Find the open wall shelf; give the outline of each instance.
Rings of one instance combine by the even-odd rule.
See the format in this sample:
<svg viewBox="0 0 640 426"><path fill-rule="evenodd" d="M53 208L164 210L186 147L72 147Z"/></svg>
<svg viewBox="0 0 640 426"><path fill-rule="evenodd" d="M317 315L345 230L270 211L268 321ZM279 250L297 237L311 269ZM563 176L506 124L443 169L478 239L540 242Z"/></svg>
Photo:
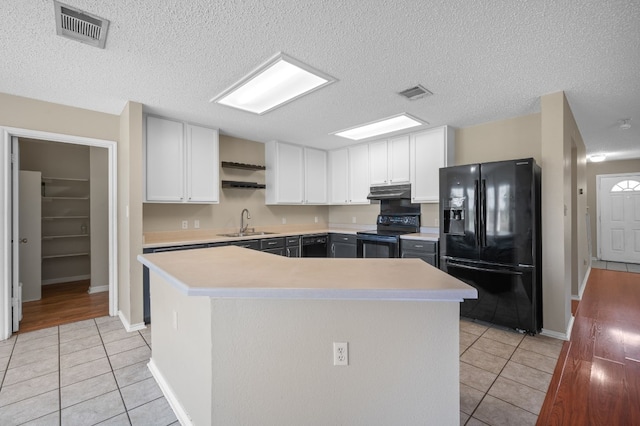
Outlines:
<svg viewBox="0 0 640 426"><path fill-rule="evenodd" d="M263 189L267 186L264 184L260 184L256 182L235 181L231 181L223 180L221 183L222 188L231 188L254 189Z"/></svg>
<svg viewBox="0 0 640 426"><path fill-rule="evenodd" d="M266 167L262 165L258 165L242 163L234 162L222 161L221 164L223 168L231 168L247 170L266 170Z"/></svg>

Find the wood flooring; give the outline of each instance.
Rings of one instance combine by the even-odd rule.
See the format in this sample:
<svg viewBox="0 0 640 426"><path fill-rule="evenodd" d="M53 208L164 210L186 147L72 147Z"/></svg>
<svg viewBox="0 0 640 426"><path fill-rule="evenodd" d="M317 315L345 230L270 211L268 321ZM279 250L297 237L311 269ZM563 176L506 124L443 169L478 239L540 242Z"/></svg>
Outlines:
<svg viewBox="0 0 640 426"><path fill-rule="evenodd" d="M19 332L25 332L108 315L109 311L109 292L103 292L88 294L89 280L68 283L47 285L42 287L42 298L37 301L23 303L23 317L19 327Z"/></svg>
<svg viewBox="0 0 640 426"><path fill-rule="evenodd" d="M564 343L546 398L536 425L640 425L640 274L599 269L592 269L583 297L578 306L570 342Z"/></svg>

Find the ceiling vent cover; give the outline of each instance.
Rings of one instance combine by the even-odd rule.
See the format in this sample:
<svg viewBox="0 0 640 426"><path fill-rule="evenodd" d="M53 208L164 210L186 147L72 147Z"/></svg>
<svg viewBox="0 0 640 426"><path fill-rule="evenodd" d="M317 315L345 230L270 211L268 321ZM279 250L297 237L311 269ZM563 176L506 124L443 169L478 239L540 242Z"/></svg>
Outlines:
<svg viewBox="0 0 640 426"><path fill-rule="evenodd" d="M61 36L100 48L104 48L109 24L108 20L99 17L72 7L63 4L54 0L56 27L56 33Z"/></svg>
<svg viewBox="0 0 640 426"><path fill-rule="evenodd" d="M416 100L434 94L428 90L421 85L418 85L399 92L400 95L405 97L411 100Z"/></svg>

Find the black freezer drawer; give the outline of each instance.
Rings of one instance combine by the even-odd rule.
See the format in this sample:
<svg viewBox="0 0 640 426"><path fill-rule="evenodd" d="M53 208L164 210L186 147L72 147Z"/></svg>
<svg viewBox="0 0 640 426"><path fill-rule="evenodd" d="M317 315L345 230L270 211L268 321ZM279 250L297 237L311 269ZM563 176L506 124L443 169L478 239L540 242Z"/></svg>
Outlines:
<svg viewBox="0 0 640 426"><path fill-rule="evenodd" d="M476 288L478 292L478 299L469 299L462 302L460 308L460 315L464 317L481 320L508 327L533 333L539 332L542 328L542 295L541 282L536 268L525 266L516 266L498 265L481 262L473 262L448 258L444 255L440 260L440 268L445 272Z"/></svg>

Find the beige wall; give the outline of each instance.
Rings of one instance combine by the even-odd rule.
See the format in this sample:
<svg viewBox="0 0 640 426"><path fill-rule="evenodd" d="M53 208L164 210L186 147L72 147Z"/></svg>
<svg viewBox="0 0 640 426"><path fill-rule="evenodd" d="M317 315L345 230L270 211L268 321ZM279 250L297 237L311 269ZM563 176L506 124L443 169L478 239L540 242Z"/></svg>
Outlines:
<svg viewBox="0 0 640 426"><path fill-rule="evenodd" d="M109 234L108 211L109 202L108 193L108 151L106 148L90 147L90 201L91 205L90 214L91 261L91 286L90 291L95 291L98 287L103 289L109 285Z"/></svg>
<svg viewBox="0 0 640 426"><path fill-rule="evenodd" d="M591 257L598 258L597 247L597 185L596 175L634 173L640 173L640 159L631 159L633 160L607 161L600 163L588 163L586 167L587 173L587 204L590 215L590 225L592 244Z"/></svg>
<svg viewBox="0 0 640 426"><path fill-rule="evenodd" d="M455 137L456 144L455 149L456 158L455 165L507 160L533 157L539 164L541 159L541 114L537 113L529 115L492 122L466 128L457 129Z"/></svg>
<svg viewBox="0 0 640 426"><path fill-rule="evenodd" d="M236 424L259 425L386 425L459 424L459 361L457 356L459 336L458 322L459 306L458 302L406 302L323 300L226 299L184 296L158 275L151 273L153 362L194 424L232 425ZM349 366L333 367L333 342L348 342ZM175 314L177 329L172 322Z"/></svg>
<svg viewBox="0 0 640 426"><path fill-rule="evenodd" d="M118 248L119 310L131 326L137 327L143 325L142 265L137 261L137 255L142 253L142 172L143 168L142 145L142 105L134 102L128 102L120 116L120 134L118 148L118 232L119 241Z"/></svg>
<svg viewBox="0 0 640 426"><path fill-rule="evenodd" d="M237 230L240 226L240 215L243 209L247 208L251 215L248 226L258 228L280 226L284 217L287 225L316 225L315 218L318 217L318 224L327 224L329 217L329 206L265 206L265 191L261 189L238 189L226 188L220 190L220 203L215 205L199 204L172 204L144 203L144 232L171 231L180 230L183 219L189 221L189 229L193 229L195 219L200 220L200 229L222 229ZM246 140L220 135L220 160L260 165L265 165L264 144ZM220 179L264 183L265 175L264 171L256 171L220 168Z"/></svg>

